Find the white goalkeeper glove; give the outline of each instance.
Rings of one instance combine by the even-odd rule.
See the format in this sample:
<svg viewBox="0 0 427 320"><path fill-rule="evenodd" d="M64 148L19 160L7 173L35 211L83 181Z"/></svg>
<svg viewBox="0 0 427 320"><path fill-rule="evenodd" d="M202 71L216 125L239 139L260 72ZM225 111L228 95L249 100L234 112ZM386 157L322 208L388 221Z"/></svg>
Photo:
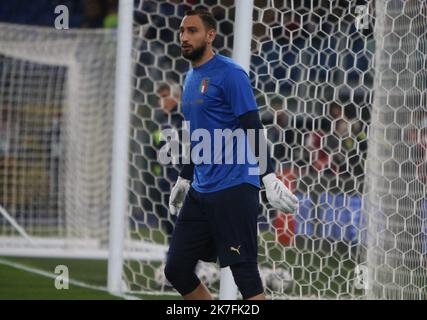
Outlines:
<svg viewBox="0 0 427 320"><path fill-rule="evenodd" d="M183 204L185 197L187 193L190 188L190 185L191 181L183 178L182 177L178 177L178 178L173 188L172 188L169 200L169 209L171 214L176 216L179 212Z"/></svg>
<svg viewBox="0 0 427 320"><path fill-rule="evenodd" d="M263 183L266 189L266 195L269 202L273 207L277 209L286 213L293 213L297 210L298 206L298 198L284 185L282 181L278 179L274 173L270 173L262 178Z"/></svg>

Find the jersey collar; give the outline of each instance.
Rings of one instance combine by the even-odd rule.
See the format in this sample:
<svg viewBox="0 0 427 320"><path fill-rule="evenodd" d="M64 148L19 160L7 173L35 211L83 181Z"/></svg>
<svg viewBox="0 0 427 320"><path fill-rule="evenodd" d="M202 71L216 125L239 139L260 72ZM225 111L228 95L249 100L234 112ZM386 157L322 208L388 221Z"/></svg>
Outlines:
<svg viewBox="0 0 427 320"><path fill-rule="evenodd" d="M198 71L203 70L207 68L211 65L213 64L214 60L216 60L217 55L218 54L214 53L214 56L209 60L203 64L197 67L193 67L194 72L195 71Z"/></svg>

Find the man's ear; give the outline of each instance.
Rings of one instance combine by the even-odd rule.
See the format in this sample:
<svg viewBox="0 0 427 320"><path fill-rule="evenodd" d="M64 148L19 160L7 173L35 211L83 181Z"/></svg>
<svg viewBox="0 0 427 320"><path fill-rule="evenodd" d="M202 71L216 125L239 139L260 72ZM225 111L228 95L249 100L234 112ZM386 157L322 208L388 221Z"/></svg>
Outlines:
<svg viewBox="0 0 427 320"><path fill-rule="evenodd" d="M211 45L214 41L216 36L216 31L213 29L212 29L208 31L208 41Z"/></svg>

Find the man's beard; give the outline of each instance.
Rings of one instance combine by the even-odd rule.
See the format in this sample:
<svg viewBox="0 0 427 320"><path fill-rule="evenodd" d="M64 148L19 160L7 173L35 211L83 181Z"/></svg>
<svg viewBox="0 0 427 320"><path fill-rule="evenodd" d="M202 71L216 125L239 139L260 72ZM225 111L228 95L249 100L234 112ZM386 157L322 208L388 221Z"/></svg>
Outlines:
<svg viewBox="0 0 427 320"><path fill-rule="evenodd" d="M206 49L207 45L206 42L205 44L197 48L195 48L191 51L189 53L185 53L183 50L182 53L183 57L187 59L192 61L196 61L200 59L203 55Z"/></svg>

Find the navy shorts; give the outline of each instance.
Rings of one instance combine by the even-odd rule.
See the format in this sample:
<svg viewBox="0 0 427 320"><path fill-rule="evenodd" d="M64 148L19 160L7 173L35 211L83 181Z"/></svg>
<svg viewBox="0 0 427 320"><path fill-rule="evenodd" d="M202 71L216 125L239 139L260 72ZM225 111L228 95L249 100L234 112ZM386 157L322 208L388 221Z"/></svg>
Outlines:
<svg viewBox="0 0 427 320"><path fill-rule="evenodd" d="M243 262L257 262L257 218L261 208L259 201L259 189L251 184L244 183L239 185L215 192L209 193L199 193L191 187L185 199L175 226L168 253L169 258L195 263L199 260L210 262L215 262L219 259L220 266L224 267Z"/></svg>

